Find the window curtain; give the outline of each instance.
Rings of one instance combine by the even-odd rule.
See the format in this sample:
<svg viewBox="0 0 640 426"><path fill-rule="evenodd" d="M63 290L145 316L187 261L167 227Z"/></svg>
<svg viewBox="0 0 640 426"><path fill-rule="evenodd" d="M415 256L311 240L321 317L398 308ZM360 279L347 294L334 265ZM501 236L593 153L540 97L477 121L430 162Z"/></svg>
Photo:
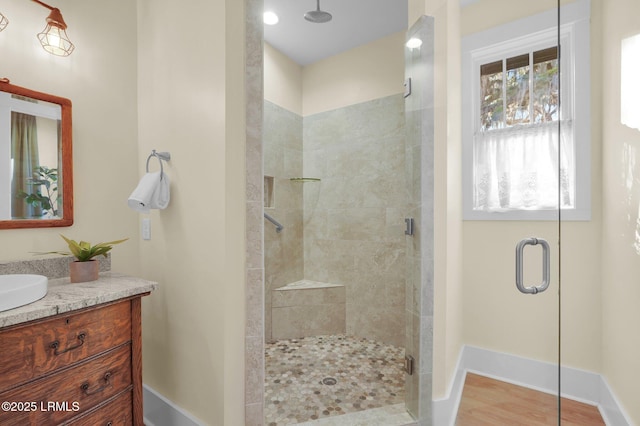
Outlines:
<svg viewBox="0 0 640 426"><path fill-rule="evenodd" d="M11 112L11 157L13 161L13 173L11 183L11 193L12 197L11 208L13 218L34 218L41 217L43 212L41 207L28 204L19 194L24 193L30 194L40 190L39 186L29 184L29 180L33 177L39 162L37 131L36 120L36 116L15 112Z"/></svg>
<svg viewBox="0 0 640 426"><path fill-rule="evenodd" d="M519 126L476 133L474 140L474 210L485 211L534 210L558 209L558 190L560 190L560 202L562 207L573 207L575 200L575 161L572 122L562 121L559 145L558 141L558 122L550 122L537 125ZM561 154L559 165L558 148Z"/></svg>

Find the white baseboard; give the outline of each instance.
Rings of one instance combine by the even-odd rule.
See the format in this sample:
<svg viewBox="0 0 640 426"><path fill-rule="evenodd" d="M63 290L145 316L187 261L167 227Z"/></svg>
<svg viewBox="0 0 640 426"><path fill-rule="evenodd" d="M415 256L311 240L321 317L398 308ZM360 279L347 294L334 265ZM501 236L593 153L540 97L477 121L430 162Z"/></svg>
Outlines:
<svg viewBox="0 0 640 426"><path fill-rule="evenodd" d="M458 361L457 370L451 383L447 398L433 401L434 425L454 425L466 374L470 372L551 394L557 393L558 369L556 364L543 362L466 345L462 349ZM561 392L563 397L598 407L607 426L628 426L632 424L605 380L600 374L563 366L561 370L562 387Z"/></svg>
<svg viewBox="0 0 640 426"><path fill-rule="evenodd" d="M204 424L190 414L185 411L168 399L148 386L143 383L144 419L145 426L203 426Z"/></svg>
<svg viewBox="0 0 640 426"><path fill-rule="evenodd" d="M433 424L439 426L454 426L467 371L540 391L553 394L557 393L557 365L465 345L460 352L455 373L445 398L433 401ZM598 407L607 426L633 426L605 379L600 374L562 366L562 396ZM147 385L143 385L144 411L144 421L146 426L203 426L202 422Z"/></svg>
<svg viewBox="0 0 640 426"><path fill-rule="evenodd" d="M462 366L463 364L464 346L458 357L455 373L453 379L449 385L449 387L446 398L432 401L432 409L433 425L440 425L445 426L454 425L464 385L466 375L466 371Z"/></svg>
<svg viewBox="0 0 640 426"><path fill-rule="evenodd" d="M614 426L621 425L634 425L630 418L624 410L608 384L605 378L601 377L600 379L602 383L599 408L604 421L608 425Z"/></svg>

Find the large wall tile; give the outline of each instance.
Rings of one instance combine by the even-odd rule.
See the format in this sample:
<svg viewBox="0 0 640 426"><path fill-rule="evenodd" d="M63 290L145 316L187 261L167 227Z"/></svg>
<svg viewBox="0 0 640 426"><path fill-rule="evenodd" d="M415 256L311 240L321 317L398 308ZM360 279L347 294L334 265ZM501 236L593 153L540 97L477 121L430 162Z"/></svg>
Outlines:
<svg viewBox="0 0 640 426"><path fill-rule="evenodd" d="M301 300L291 301L292 294L272 290L303 278L311 280L343 285L346 296L346 331L355 335L394 344L403 345L406 264L406 245L404 220L407 210L404 98L399 94L302 118L271 103L265 101L265 174L275 177L274 206L266 211L283 222L285 229L279 235L267 224L265 232L265 264L266 318L272 320L266 326L268 340L276 338L271 328L276 324L287 332L277 334L292 337L296 332L294 326L286 321L297 321L296 316L305 302ZM314 292L299 293L309 298L306 306L325 306ZM290 177L306 177L321 178L320 182L291 182ZM320 329L318 320L304 326L307 331Z"/></svg>
<svg viewBox="0 0 640 426"><path fill-rule="evenodd" d="M306 185L304 190L305 228L305 278L345 285L347 298L347 333L403 346L404 318L406 255L404 229L407 195L405 187L405 140L404 97L399 94L310 116L304 118L304 172L323 179L317 186Z"/></svg>
<svg viewBox="0 0 640 426"><path fill-rule="evenodd" d="M291 177L301 176L303 167L302 117L265 100L264 105L264 174L274 178L273 198L274 202L273 206L263 210L282 224L284 228L281 232L276 232L275 226L265 220L264 242L265 252L264 256L265 272L265 341L272 341L272 290L303 278L304 266L303 187L300 183L291 181Z"/></svg>

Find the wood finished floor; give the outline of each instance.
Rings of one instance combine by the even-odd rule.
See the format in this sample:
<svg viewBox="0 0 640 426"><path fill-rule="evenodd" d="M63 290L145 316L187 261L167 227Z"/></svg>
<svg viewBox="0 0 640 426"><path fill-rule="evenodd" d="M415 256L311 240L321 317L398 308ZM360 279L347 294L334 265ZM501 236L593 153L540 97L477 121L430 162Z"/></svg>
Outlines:
<svg viewBox="0 0 640 426"><path fill-rule="evenodd" d="M468 372L466 378L457 418L456 426L547 426L558 425L557 416L557 398L552 395L477 375ZM561 409L561 425L566 426L605 426L597 407L562 398Z"/></svg>

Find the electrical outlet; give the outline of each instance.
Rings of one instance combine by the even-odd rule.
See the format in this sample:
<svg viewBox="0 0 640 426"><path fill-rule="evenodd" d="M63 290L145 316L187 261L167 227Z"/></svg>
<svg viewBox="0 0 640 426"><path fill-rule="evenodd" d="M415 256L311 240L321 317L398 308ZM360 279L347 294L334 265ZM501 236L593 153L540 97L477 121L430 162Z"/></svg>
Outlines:
<svg viewBox="0 0 640 426"><path fill-rule="evenodd" d="M151 227L150 218L143 218L142 221L142 236L143 240L150 240L151 238Z"/></svg>

